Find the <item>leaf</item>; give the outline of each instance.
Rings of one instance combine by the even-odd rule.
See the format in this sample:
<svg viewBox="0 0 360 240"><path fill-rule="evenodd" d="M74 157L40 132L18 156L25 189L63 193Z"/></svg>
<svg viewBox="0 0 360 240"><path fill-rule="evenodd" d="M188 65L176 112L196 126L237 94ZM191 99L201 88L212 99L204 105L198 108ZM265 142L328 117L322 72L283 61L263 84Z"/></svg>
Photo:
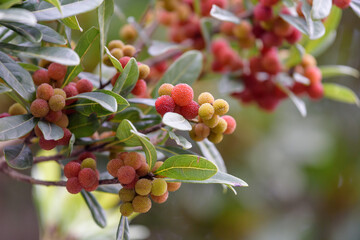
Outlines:
<svg viewBox="0 0 360 240"><path fill-rule="evenodd" d="M132 98L128 99L128 101L129 103L142 104L153 107L155 107L155 105L156 99L144 98Z"/></svg>
<svg viewBox="0 0 360 240"><path fill-rule="evenodd" d="M66 156L69 157L71 156L73 149L76 138L74 134L72 134L68 145L66 150L65 153Z"/></svg>
<svg viewBox="0 0 360 240"><path fill-rule="evenodd" d="M10 87L16 92L24 99L29 102L33 99L35 91L35 87L31 76L28 72L18 65L17 63L4 53L0 52L0 78L4 80L6 84Z"/></svg>
<svg viewBox="0 0 360 240"><path fill-rule="evenodd" d="M61 20L61 22L62 22L68 27L75 30L78 30L82 32L83 30L80 25L76 16L70 16L72 17L68 17Z"/></svg>
<svg viewBox="0 0 360 240"><path fill-rule="evenodd" d="M332 5L332 0L313 0L312 4L311 15L314 19L320 20L325 18L330 14Z"/></svg>
<svg viewBox="0 0 360 240"><path fill-rule="evenodd" d="M140 109L134 107L130 107L117 114L110 120L113 122L115 122L120 123L122 120L127 119L132 122L135 122L140 120L141 119L141 115L142 113Z"/></svg>
<svg viewBox="0 0 360 240"><path fill-rule="evenodd" d="M356 1L355 2L354 0L350 2L350 6L357 16L360 17L360 2Z"/></svg>
<svg viewBox="0 0 360 240"><path fill-rule="evenodd" d="M187 150L182 149L182 148L171 146L166 146L156 145L155 148L162 153L167 157L170 157L176 155L186 154L197 155L194 152Z"/></svg>
<svg viewBox="0 0 360 240"><path fill-rule="evenodd" d="M38 126L43 134L44 134L44 138L47 140L58 140L64 137L64 132L62 128L52 123L41 121L39 121Z"/></svg>
<svg viewBox="0 0 360 240"><path fill-rule="evenodd" d="M62 13L60 1L59 3L59 0L44 0L47 2L51 4L56 7L59 11L61 13Z"/></svg>
<svg viewBox="0 0 360 240"><path fill-rule="evenodd" d="M244 84L240 81L239 81L238 77L234 78L234 77L228 74L222 74L222 76L218 84L218 87L220 94L229 94L235 92L240 92L244 90Z"/></svg>
<svg viewBox="0 0 360 240"><path fill-rule="evenodd" d="M343 76L351 76L355 78L359 78L359 72L358 70L348 66L336 65L327 65L325 66L320 66L319 68L321 71L323 79L324 78L334 77Z"/></svg>
<svg viewBox="0 0 360 240"><path fill-rule="evenodd" d="M110 52L109 50L105 45L104 48L106 52L110 59L110 60L115 68L120 72L123 72L124 70L118 59L116 59Z"/></svg>
<svg viewBox="0 0 360 240"><path fill-rule="evenodd" d="M201 18L200 21L201 32L206 44L207 50L209 53L211 50L211 44L213 28L214 28L213 23L211 18L209 18L203 17L205 18Z"/></svg>
<svg viewBox="0 0 360 240"><path fill-rule="evenodd" d="M42 38L42 34L37 28L20 23L10 23L0 22L0 24L10 29L23 37L31 42L37 43L35 42L40 42Z"/></svg>
<svg viewBox="0 0 360 240"><path fill-rule="evenodd" d="M127 217L121 216L117 230L116 236L116 240L130 240L129 233L129 222Z"/></svg>
<svg viewBox="0 0 360 240"><path fill-rule="evenodd" d="M316 20L314 21L311 16L311 7L307 1L303 1L302 4L302 11L304 15L307 24L308 30L308 34L310 39L315 39L319 38L325 34L325 28L321 20Z"/></svg>
<svg viewBox="0 0 360 240"><path fill-rule="evenodd" d="M135 85L138 79L139 75L138 66L136 60L132 57L129 62L126 65L123 71L120 75L116 81L112 91L116 93L120 93L123 96L127 96L131 91Z"/></svg>
<svg viewBox="0 0 360 240"><path fill-rule="evenodd" d="M194 155L178 155L169 158L165 160L161 167L154 174L162 176L179 180L199 180L197 181L205 180L213 176L217 171L217 167L213 163L209 161L204 158Z"/></svg>
<svg viewBox="0 0 360 240"><path fill-rule="evenodd" d="M155 164L155 163L157 160L157 155L156 150L153 144L146 138L141 135L143 134L141 134L135 130L131 130L132 134L133 132L139 140L144 151L146 156L146 160L151 170Z"/></svg>
<svg viewBox="0 0 360 240"><path fill-rule="evenodd" d="M148 53L152 56L158 56L167 52L171 50L177 49L181 49L185 48L181 45L173 43L168 42L164 42L155 40L154 39L151 43L150 47L148 49Z"/></svg>
<svg viewBox="0 0 360 240"><path fill-rule="evenodd" d="M84 58L84 57L89 50L91 46L92 46L99 35L99 30L94 27L92 27L83 34L82 35L79 40L74 50L80 58L80 63L82 63ZM79 73L83 71L83 68L81 64L78 65L73 67L68 68L64 83L63 82L63 87L65 86L76 77Z"/></svg>
<svg viewBox="0 0 360 240"><path fill-rule="evenodd" d="M69 115L69 124L68 129L74 134L75 134L76 138L85 137L91 136L100 126L99 122L95 114L93 114L89 116L85 116L81 114L77 113L76 113Z"/></svg>
<svg viewBox="0 0 360 240"><path fill-rule="evenodd" d="M140 140L138 138L135 134L130 131L132 130L136 130L136 129L131 122L125 119L119 125L116 132L116 137L121 140L120 141L125 143L128 146L140 146L141 144Z"/></svg>
<svg viewBox="0 0 360 240"><path fill-rule="evenodd" d="M0 21L4 22L21 23L26 24L30 26L34 26L35 25L37 21L34 15L30 11L23 9L11 8L13 9L5 9L7 10L0 9Z"/></svg>
<svg viewBox="0 0 360 240"><path fill-rule="evenodd" d="M85 92L87 93L82 93L72 97L66 99L86 99L91 101L90 103L84 103L86 106L86 104L90 105L92 104L91 102L94 102L99 104L105 109L113 113L117 111L117 102L115 98L114 97L104 93L100 92Z"/></svg>
<svg viewBox="0 0 360 240"><path fill-rule="evenodd" d="M181 115L173 112L167 112L163 117L162 122L166 125L172 128L183 131L190 131L192 128L191 124Z"/></svg>
<svg viewBox="0 0 360 240"><path fill-rule="evenodd" d="M333 83L325 83L323 84L324 90L324 96L330 99L346 103L359 105L359 99L355 93L349 88L344 86Z"/></svg>
<svg viewBox="0 0 360 240"><path fill-rule="evenodd" d="M103 228L107 225L106 220L105 212L96 199L93 195L93 194L84 190L81 190L81 194L85 201L88 207L95 222L99 227Z"/></svg>
<svg viewBox="0 0 360 240"><path fill-rule="evenodd" d="M0 83L0 94L5 93L13 91L12 90L6 86L4 84Z"/></svg>
<svg viewBox="0 0 360 240"><path fill-rule="evenodd" d="M33 162L33 156L31 150L28 146L23 143L21 144L8 146L4 148L4 156L7 163L10 167L17 169L26 169L31 167Z"/></svg>
<svg viewBox="0 0 360 240"><path fill-rule="evenodd" d="M13 55L19 55L27 57L44 59L49 61L54 62L61 64L70 66L79 64L80 62L79 56L72 49L61 47L31 47L19 46L11 44L4 43L0 43L0 49Z"/></svg>
<svg viewBox="0 0 360 240"><path fill-rule="evenodd" d="M56 7L51 7L44 9L40 9L33 11L33 13L38 21L49 21L54 20L61 19L72 16L87 12L95 9L100 6L100 4L104 1L102 0L85 0L81 1L78 1L63 5L62 6L62 15Z"/></svg>
<svg viewBox="0 0 360 240"><path fill-rule="evenodd" d="M0 118L0 141L5 141L19 138L26 135L28 133L35 127L38 121L38 119L33 117L30 113L25 115L19 115Z"/></svg>
<svg viewBox="0 0 360 240"><path fill-rule="evenodd" d="M224 21L232 22L236 24L238 24L242 21L240 19L231 12L226 10L219 7L214 4L213 3L210 13L211 16L219 20Z"/></svg>
<svg viewBox="0 0 360 240"><path fill-rule="evenodd" d="M189 149L193 146L192 145L185 137L179 135L179 136L174 133L175 132L169 131L169 137L174 140L175 140L176 143L184 149L187 150L185 149Z"/></svg>
<svg viewBox="0 0 360 240"><path fill-rule="evenodd" d="M152 95L154 98L158 97L158 90L160 86L164 83L170 83L174 85L180 83L184 83L192 85L194 81L198 78L201 72L202 68L202 61L203 63L202 57L203 59L201 52L194 50L192 50L187 52L180 57L169 67L153 90Z"/></svg>
<svg viewBox="0 0 360 240"><path fill-rule="evenodd" d="M0 9L7 9L16 4L18 4L22 2L22 0L5 0L5 2L0 3Z"/></svg>
<svg viewBox="0 0 360 240"><path fill-rule="evenodd" d="M305 49L299 44L294 44L296 45L292 45L289 52L289 56L286 61L286 66L290 68L291 67L298 65L300 63L301 63L303 56L305 53Z"/></svg>
<svg viewBox="0 0 360 240"><path fill-rule="evenodd" d="M42 40L48 42L62 45L66 44L66 41L64 37L51 28L45 25L39 24L37 24L36 27L42 34Z"/></svg>
<svg viewBox="0 0 360 240"><path fill-rule="evenodd" d="M214 144L207 139L202 140L204 141L196 142L200 149L200 150L205 158L210 161L212 162L218 167L219 171L226 172L227 172L227 170L223 159L220 153Z"/></svg>
<svg viewBox="0 0 360 240"><path fill-rule="evenodd" d="M19 62L15 62L23 68L28 71L34 72L40 69L42 69L42 68L36 65L29 63Z"/></svg>
<svg viewBox="0 0 360 240"><path fill-rule="evenodd" d="M277 84L281 89L283 91L288 95L291 100L295 105L299 111L302 116L305 117L306 117L307 113L306 106L304 102L304 101L299 98L291 91L285 86L284 86L282 82L278 81L278 84Z"/></svg>

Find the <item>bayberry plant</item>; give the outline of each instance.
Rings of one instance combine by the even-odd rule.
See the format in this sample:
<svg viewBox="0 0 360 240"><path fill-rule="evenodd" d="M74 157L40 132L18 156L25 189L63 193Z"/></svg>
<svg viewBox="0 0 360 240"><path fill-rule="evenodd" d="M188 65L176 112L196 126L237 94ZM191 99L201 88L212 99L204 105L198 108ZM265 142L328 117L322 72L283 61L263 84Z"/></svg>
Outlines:
<svg viewBox="0 0 360 240"><path fill-rule="evenodd" d="M119 195L117 208L120 220L116 239L128 239L128 218L151 211L152 204L164 203L184 182L219 184L236 192L234 188L247 186L246 182L226 172L221 156L214 144L220 143L228 135L236 132L236 113L230 108L228 96L232 96L245 104L254 103L261 109L269 112L274 111L281 101L290 98L304 117L307 109L301 97L306 96L315 101L327 97L344 102L358 104L359 100L352 90L337 84L323 82L325 78L341 75L359 76L357 71L347 66L318 66L315 57L328 47L343 9L350 7L360 16L359 3L350 1L294 1L262 0L247 4L243 1L217 0L166 0L150 1L141 18L129 16L124 12L114 14L114 8L124 5L124 1L108 0L29 1L5 1L0 7L0 93L15 101L0 114L0 141L6 142L0 162L0 172L16 180L38 185L62 187L70 194L81 194L90 210L94 220L101 228L106 226L106 214L93 194L95 190L100 196L105 192ZM17 171L31 168L38 169L40 164L54 160L62 173L58 180L44 180ZM204 92L195 95L192 84L199 79L206 81L208 76L219 79L219 92ZM96 13L98 22L84 30L76 16L89 11ZM153 36L160 24L170 40L153 40ZM121 29L110 29L111 22L118 22L121 17ZM117 39L109 39L113 32L118 32ZM95 60L97 67L88 67ZM192 145L197 145L200 151L196 152ZM96 52L95 57L87 52Z"/></svg>

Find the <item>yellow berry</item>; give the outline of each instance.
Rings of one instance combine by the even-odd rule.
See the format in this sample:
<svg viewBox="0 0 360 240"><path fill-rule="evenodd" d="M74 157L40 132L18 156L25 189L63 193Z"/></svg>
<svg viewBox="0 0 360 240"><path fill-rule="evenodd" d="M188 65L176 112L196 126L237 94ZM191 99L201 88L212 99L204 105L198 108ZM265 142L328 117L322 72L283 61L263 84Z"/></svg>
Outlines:
<svg viewBox="0 0 360 240"><path fill-rule="evenodd" d="M212 118L215 112L215 110L213 106L209 103L205 103L201 105L198 112L199 116L204 120L208 120Z"/></svg>
<svg viewBox="0 0 360 240"><path fill-rule="evenodd" d="M123 57L124 55L123 50L119 48L115 48L110 51L111 55L115 57L117 59L119 59Z"/></svg>
<svg viewBox="0 0 360 240"><path fill-rule="evenodd" d="M224 133L226 131L227 127L227 123L225 119L220 118L219 122L215 127L211 129L212 132L220 134L220 133Z"/></svg>
<svg viewBox="0 0 360 240"><path fill-rule="evenodd" d="M123 49L122 48L124 47L124 43L120 40L113 40L108 43L108 48L110 51L115 48Z"/></svg>
<svg viewBox="0 0 360 240"><path fill-rule="evenodd" d="M221 133L218 134L218 133L211 132L209 136L208 135L208 140L216 144L221 142L223 138L223 134Z"/></svg>
<svg viewBox="0 0 360 240"><path fill-rule="evenodd" d="M27 114L27 110L19 103L13 103L15 104L11 105L8 111L9 114L12 115L20 115Z"/></svg>
<svg viewBox="0 0 360 240"><path fill-rule="evenodd" d="M160 178L157 178L153 180L151 190L151 194L155 196L160 196L164 194L167 190L167 184L165 180Z"/></svg>
<svg viewBox="0 0 360 240"><path fill-rule="evenodd" d="M147 196L137 196L133 199L132 204L133 208L135 212L141 213L145 213L149 211L151 207L152 206L151 201Z"/></svg>
<svg viewBox="0 0 360 240"><path fill-rule="evenodd" d="M160 96L166 95L171 96L171 93L174 87L173 85L168 83L163 83L165 84L162 84L158 90L159 97Z"/></svg>
<svg viewBox="0 0 360 240"><path fill-rule="evenodd" d="M122 203L120 206L120 212L123 216L127 217L131 215L134 211L134 209L132 203L128 202L124 202L126 203Z"/></svg>
<svg viewBox="0 0 360 240"><path fill-rule="evenodd" d="M124 188L120 189L120 190L118 194L121 201L125 202L129 202L133 200L136 194L134 190L135 189L129 189Z"/></svg>
<svg viewBox="0 0 360 240"><path fill-rule="evenodd" d="M208 120L202 120L204 124L210 128L212 128L216 126L219 122L220 118L219 115L214 114L212 118Z"/></svg>
<svg viewBox="0 0 360 240"><path fill-rule="evenodd" d="M207 92L204 92L200 94L198 98L198 102L200 106L201 105L207 103L213 104L214 100L214 98L211 93Z"/></svg>
<svg viewBox="0 0 360 240"><path fill-rule="evenodd" d="M215 114L219 115L223 115L227 113L229 109L229 105L226 100L220 99L218 99L214 101L213 105L215 112Z"/></svg>

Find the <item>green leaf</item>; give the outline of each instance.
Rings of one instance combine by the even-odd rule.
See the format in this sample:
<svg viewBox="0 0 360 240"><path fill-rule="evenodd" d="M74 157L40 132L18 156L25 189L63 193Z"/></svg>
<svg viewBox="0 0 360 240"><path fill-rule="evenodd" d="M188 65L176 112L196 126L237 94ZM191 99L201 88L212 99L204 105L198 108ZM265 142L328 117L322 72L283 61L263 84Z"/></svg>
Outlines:
<svg viewBox="0 0 360 240"><path fill-rule="evenodd" d="M30 114L25 114L27 115L21 115L11 116L3 118L0 119L0 141L5 141L19 138L25 135L31 131L36 125L39 119L35 118Z"/></svg>
<svg viewBox="0 0 360 240"><path fill-rule="evenodd" d="M135 134L130 131L132 130L136 130L136 129L131 122L125 119L119 125L116 132L116 137L121 140L120 141L125 143L128 146L140 146L141 144L140 140L138 138Z"/></svg>
<svg viewBox="0 0 360 240"><path fill-rule="evenodd" d="M0 24L12 30L26 39L32 42L40 42L42 38L42 34L37 28L20 23L12 23L0 22Z"/></svg>
<svg viewBox="0 0 360 240"><path fill-rule="evenodd" d="M85 201L88 207L95 222L99 227L103 228L107 225L106 220L105 212L96 199L93 195L93 194L84 190L81 190L81 194Z"/></svg>
<svg viewBox="0 0 360 240"><path fill-rule="evenodd" d="M84 105L90 105L94 103L90 103L93 102L100 104L104 109L105 109L113 113L117 111L117 102L115 98L114 97L104 93L100 92L85 92L87 93L82 93L72 97L66 99L86 99L91 101L91 102L87 103L84 103Z"/></svg>
<svg viewBox="0 0 360 240"><path fill-rule="evenodd" d="M163 164L154 174L158 175L179 180L199 180L197 181L205 180L213 176L217 171L217 167L211 162L201 157L193 155L179 155L168 158Z"/></svg>
<svg viewBox="0 0 360 240"><path fill-rule="evenodd" d="M167 112L163 117L162 122L166 125L172 128L183 131L190 131L192 128L191 124L181 115L173 112Z"/></svg>
<svg viewBox="0 0 360 240"><path fill-rule="evenodd" d="M22 2L22 0L5 0L5 2L0 3L0 9L7 9L16 4L18 4Z"/></svg>
<svg viewBox="0 0 360 240"><path fill-rule="evenodd" d="M106 46L104 46L104 48L111 61L113 65L119 72L123 72L124 70L122 66L118 60L118 59L115 58L110 52Z"/></svg>
<svg viewBox="0 0 360 240"><path fill-rule="evenodd" d="M187 150L185 149L189 149L193 146L192 145L185 137L179 135L179 136L174 133L175 132L169 131L169 137L174 140L175 140L176 143L184 149Z"/></svg>
<svg viewBox="0 0 360 240"><path fill-rule="evenodd" d="M134 107L130 107L124 110L119 113L118 113L110 120L113 122L115 122L120 123L122 120L127 119L132 122L136 122L140 120L141 119L141 115L142 113L140 109Z"/></svg>
<svg viewBox="0 0 360 240"><path fill-rule="evenodd" d="M185 48L181 45L177 44L168 42L165 42L154 40L151 43L151 44L148 49L148 53L152 56L158 56L167 52L168 51L176 49L180 49Z"/></svg>
<svg viewBox="0 0 360 240"><path fill-rule="evenodd" d="M112 91L116 93L120 93L123 96L127 96L131 91L135 85L138 79L139 75L138 66L136 60L132 57L129 62L126 65L123 71L118 78L112 90Z"/></svg>
<svg viewBox="0 0 360 240"><path fill-rule="evenodd" d="M47 140L58 140L64 137L64 132L61 127L58 126L52 123L41 121L39 121L38 126L44 135L44 138Z"/></svg>
<svg viewBox="0 0 360 240"><path fill-rule="evenodd" d="M62 8L62 15L56 7L52 7L44 9L39 9L35 11L33 11L33 13L38 21L49 21L54 20L61 19L72 16L87 12L95 9L100 6L100 4L104 1L102 0L85 0L81 1L78 1L67 4L61 6Z"/></svg>
<svg viewBox="0 0 360 240"><path fill-rule="evenodd" d="M91 136L100 126L100 124L95 114L93 114L89 116L85 116L79 113L75 113L70 115L69 116L69 124L68 129L78 138Z"/></svg>
<svg viewBox="0 0 360 240"><path fill-rule="evenodd" d="M5 22L14 22L26 24L32 26L34 26L35 25L37 21L34 15L29 11L24 9L20 9L14 8L13 9L9 9L5 10L0 9L0 21Z"/></svg>
<svg viewBox="0 0 360 240"><path fill-rule="evenodd" d="M27 57L44 59L49 61L54 62L61 64L70 66L79 64L80 62L79 56L72 49L61 47L31 47L19 46L11 44L4 43L0 43L0 49L10 54L15 55L19 55Z"/></svg>
<svg viewBox="0 0 360 240"><path fill-rule="evenodd" d="M155 164L155 163L157 160L157 155L156 150L153 144L146 138L141 134L135 130L131 130L131 132L135 134L135 135L139 140L144 151L146 156L146 160L150 168L151 170Z"/></svg>
<svg viewBox="0 0 360 240"><path fill-rule="evenodd" d="M10 92L13 90L11 89L4 85L5 84L0 83L0 94Z"/></svg>
<svg viewBox="0 0 360 240"><path fill-rule="evenodd" d="M36 65L30 63L18 62L16 63L21 66L23 68L28 71L34 72L40 69L42 69L42 68Z"/></svg>
<svg viewBox="0 0 360 240"><path fill-rule="evenodd" d="M355 93L350 89L347 87L333 83L325 83L323 84L324 90L324 96L330 99L346 103L359 105L359 99Z"/></svg>
<svg viewBox="0 0 360 240"><path fill-rule="evenodd" d="M64 37L51 28L45 25L39 24L37 24L36 27L42 34L42 40L48 42L62 45L66 44L66 41Z"/></svg>
<svg viewBox="0 0 360 240"><path fill-rule="evenodd" d="M350 6L357 16L360 17L360 2L356 1L351 1L350 4Z"/></svg>
<svg viewBox="0 0 360 240"><path fill-rule="evenodd" d="M116 236L116 240L130 240L129 233L129 222L127 217L121 216L117 230Z"/></svg>
<svg viewBox="0 0 360 240"><path fill-rule="evenodd" d="M61 13L62 13L60 1L59 3L59 0L44 0L47 2L51 4L56 7L59 11Z"/></svg>
<svg viewBox="0 0 360 240"><path fill-rule="evenodd" d="M325 66L320 66L319 68L321 71L323 79L324 78L336 77L341 76L351 76L355 78L359 78L359 72L358 70L348 66L336 65L327 65Z"/></svg>
<svg viewBox="0 0 360 240"><path fill-rule="evenodd" d="M206 139L205 140L198 142L196 142L200 149L200 150L205 158L210 161L212 162L218 167L219 171L226 172L227 172L227 170L223 159L220 153L216 147L213 143Z"/></svg>
<svg viewBox="0 0 360 240"><path fill-rule="evenodd" d="M80 25L76 16L70 16L72 17L68 17L61 20L66 26L72 29L81 31L82 32L83 30Z"/></svg>
<svg viewBox="0 0 360 240"><path fill-rule="evenodd" d="M7 55L1 52L0 53L0 78L2 78L9 87L10 87L16 92L24 99L29 102L33 99L35 91L35 87L31 76L28 72L21 67L13 60Z"/></svg>
<svg viewBox="0 0 360 240"><path fill-rule="evenodd" d="M4 156L7 163L10 167L17 169L26 169L31 167L33 162L33 156L31 150L28 146L23 143L21 144L8 146L4 148Z"/></svg>
<svg viewBox="0 0 360 240"><path fill-rule="evenodd" d="M202 54L198 51L192 50L187 52L177 59L167 70L154 89L151 95L155 98L158 97L158 90L160 86L164 83L170 83L174 85L181 83L186 83L192 85L194 81L198 78L201 72L202 68Z"/></svg>
<svg viewBox="0 0 360 240"><path fill-rule="evenodd" d="M74 145L76 138L74 134L72 134L68 145L66 151L65 150L65 155L68 157L70 157L73 150Z"/></svg>
<svg viewBox="0 0 360 240"><path fill-rule="evenodd" d="M238 24L242 21L240 19L231 12L226 10L219 7L214 4L213 6L212 4L212 8L210 12L210 15L216 19L223 21L232 22L236 24Z"/></svg>
<svg viewBox="0 0 360 240"><path fill-rule="evenodd" d="M292 45L289 52L289 56L286 61L286 66L290 68L291 67L298 65L300 63L301 63L303 56L305 53L305 49L299 44L294 44L296 45Z"/></svg>
<svg viewBox="0 0 360 240"><path fill-rule="evenodd" d="M320 20L325 18L330 14L332 5L332 0L313 0L312 4L311 15L314 19L316 19Z"/></svg>
<svg viewBox="0 0 360 240"><path fill-rule="evenodd" d="M89 50L91 46L92 46L99 35L99 30L94 27L92 27L83 34L82 35L79 40L74 50L80 58L80 62L82 63L84 58L86 54ZM81 64L78 65L73 67L68 68L64 83L63 82L63 87L65 86L76 77L79 73L83 71L83 68Z"/></svg>
<svg viewBox="0 0 360 240"><path fill-rule="evenodd" d="M204 17L200 19L200 22L201 32L206 44L207 50L209 53L211 50L211 45L213 29L214 29L213 23L211 18L208 18Z"/></svg>
<svg viewBox="0 0 360 240"><path fill-rule="evenodd" d="M142 98L132 98L128 99L129 104L130 103L139 104L143 104L148 106L155 107L155 105L156 99Z"/></svg>
<svg viewBox="0 0 360 240"><path fill-rule="evenodd" d="M181 155L185 154L196 155L194 152L187 150L185 150L181 148L173 146L166 146L156 145L155 148L162 153L167 157L169 157L177 155Z"/></svg>

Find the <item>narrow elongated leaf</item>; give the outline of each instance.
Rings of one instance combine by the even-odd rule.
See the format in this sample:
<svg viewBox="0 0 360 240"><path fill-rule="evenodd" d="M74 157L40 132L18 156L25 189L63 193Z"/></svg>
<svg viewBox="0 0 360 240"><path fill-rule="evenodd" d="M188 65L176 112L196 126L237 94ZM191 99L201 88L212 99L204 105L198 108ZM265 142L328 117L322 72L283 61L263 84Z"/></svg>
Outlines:
<svg viewBox="0 0 360 240"><path fill-rule="evenodd" d="M113 122L115 122L120 123L122 120L127 119L132 122L136 122L140 120L141 118L142 113L140 109L134 107L130 107L121 112L116 114L111 120Z"/></svg>
<svg viewBox="0 0 360 240"><path fill-rule="evenodd" d="M35 87L31 76L28 72L18 65L17 63L4 53L0 52L0 76L6 83L10 87L16 92L24 99L29 102L33 99L35 91Z"/></svg>
<svg viewBox="0 0 360 240"><path fill-rule="evenodd" d="M214 19L208 18L201 18L200 22L201 32L206 44L206 48L209 53L211 50L211 42L214 26L212 20Z"/></svg>
<svg viewBox="0 0 360 240"><path fill-rule="evenodd" d="M0 141L5 141L9 140L16 139L25 135L31 131L36 125L38 121L38 119L33 117L30 113L26 115L19 115L2 118L0 120Z"/></svg>
<svg viewBox="0 0 360 240"><path fill-rule="evenodd" d="M202 68L202 55L199 51L193 50L187 52L180 57L170 66L156 86L153 91L152 94L153 97L158 97L158 88L164 83L170 83L174 85L181 83L186 83L192 85L194 81L198 78L201 72Z"/></svg>
<svg viewBox="0 0 360 240"><path fill-rule="evenodd" d="M129 103L142 104L149 106L155 107L155 105L156 99L140 98L132 98L128 99L128 101Z"/></svg>
<svg viewBox="0 0 360 240"><path fill-rule="evenodd" d="M8 92L11 92L12 91L11 88L9 88L3 84L1 82L0 85L0 94Z"/></svg>
<svg viewBox="0 0 360 240"><path fill-rule="evenodd" d="M42 38L42 34L36 27L30 26L20 23L12 23L0 22L0 24L12 30L26 39L32 42L40 42Z"/></svg>
<svg viewBox="0 0 360 240"><path fill-rule="evenodd" d="M106 220L105 212L96 199L93 195L93 194L82 189L81 194L85 201L88 207L95 222L99 227L103 228L107 225Z"/></svg>
<svg viewBox="0 0 360 240"><path fill-rule="evenodd" d="M146 138L141 134L138 132L134 130L131 130L131 132L135 134L139 140L144 151L146 156L146 160L151 170L155 164L155 163L157 160L157 155L156 150L153 144Z"/></svg>
<svg viewBox="0 0 360 240"><path fill-rule="evenodd" d="M49 21L54 20L61 19L72 16L87 12L95 9L100 6L100 4L104 1L102 0L85 0L81 1L78 1L63 5L62 6L62 15L56 7L52 7L44 9L39 9L35 11L33 11L33 13L38 21Z"/></svg>
<svg viewBox="0 0 360 240"><path fill-rule="evenodd" d="M324 96L333 100L351 104L355 104L359 106L359 99L355 93L349 88L344 86L333 83L325 83L323 84L324 90Z"/></svg>
<svg viewBox="0 0 360 240"><path fill-rule="evenodd" d="M116 93L120 93L123 96L127 96L131 91L135 85L138 79L139 75L138 66L136 60L132 57L129 62L126 65L123 72L122 71L116 82L112 90L112 91Z"/></svg>
<svg viewBox="0 0 360 240"><path fill-rule="evenodd" d="M226 174L227 170L224 161L221 155L215 145L207 139L202 140L204 141L196 142L200 149L204 157L208 160L212 162L218 167L219 171L225 172Z"/></svg>
<svg viewBox="0 0 360 240"><path fill-rule="evenodd" d="M23 68L28 71L34 72L42 68L38 66L30 63L18 62L16 63L21 66Z"/></svg>
<svg viewBox="0 0 360 240"><path fill-rule="evenodd" d="M58 126L52 123L47 122L43 121L39 121L38 126L42 132L46 140L58 140L64 137L64 132L61 127Z"/></svg>
<svg viewBox="0 0 360 240"><path fill-rule="evenodd" d="M129 222L127 217L121 216L117 230L116 236L116 240L130 240L129 233Z"/></svg>
<svg viewBox="0 0 360 240"><path fill-rule="evenodd" d="M66 98L69 99L86 99L95 102L99 104L105 109L111 112L116 112L117 110L117 103L116 99L112 96L109 95L101 92L85 92L87 93L82 93L70 98Z"/></svg>
<svg viewBox="0 0 360 240"><path fill-rule="evenodd" d="M95 114L93 114L89 116L85 116L81 114L77 113L69 115L69 124L68 129L78 138L91 136L100 126L99 122Z"/></svg>
<svg viewBox="0 0 360 240"><path fill-rule="evenodd" d="M7 163L10 167L18 169L26 169L31 167L33 162L33 156L31 150L28 146L23 143L22 144L14 145L5 147L4 152L4 156Z"/></svg>
<svg viewBox="0 0 360 240"><path fill-rule="evenodd" d="M136 129L131 122L125 119L119 125L116 132L116 137L121 140L120 141L124 143L128 146L140 146L141 144L141 143L138 137L132 132L130 131L136 131Z"/></svg>
<svg viewBox="0 0 360 240"><path fill-rule="evenodd" d="M70 16L72 17L68 17L61 20L61 22L62 22L68 27L75 30L78 30L82 32L83 30L80 25L76 16Z"/></svg>
<svg viewBox="0 0 360 240"><path fill-rule="evenodd" d="M155 173L155 174L166 177L181 180L199 180L197 181L205 180L213 176L217 171L216 165L209 161L204 158L198 156L192 155L178 155L169 158L165 160L163 164Z"/></svg>
<svg viewBox="0 0 360 240"><path fill-rule="evenodd" d="M79 41L74 50L80 58L80 62L82 62L86 54L99 36L99 30L93 27L92 27L83 34L79 40ZM63 86L65 86L76 77L79 73L83 71L83 68L80 63L79 65L72 67L68 68L67 72Z"/></svg>
<svg viewBox="0 0 360 240"><path fill-rule="evenodd" d="M10 54L15 55L19 55L27 57L35 58L39 58L54 62L61 64L70 66L79 64L80 62L79 56L72 49L61 47L32 47L18 46L11 44L4 43L0 43L0 49Z"/></svg>
<svg viewBox="0 0 360 240"><path fill-rule="evenodd" d="M358 1L351 1L350 4L350 6L357 16L360 17L360 2Z"/></svg>
<svg viewBox="0 0 360 240"><path fill-rule="evenodd" d="M212 8L210 12L210 15L215 18L222 21L232 22L236 24L239 24L241 20L231 12L226 10L219 7L214 4L213 6L212 4Z"/></svg>
<svg viewBox="0 0 360 240"><path fill-rule="evenodd" d="M297 108L302 116L305 117L306 117L307 113L306 106L303 100L302 100L298 97L291 91L285 86L280 82L278 82L278 85L281 89L283 91L286 93Z"/></svg>
<svg viewBox="0 0 360 240"><path fill-rule="evenodd" d="M37 21L34 15L34 14L29 11L24 9L14 8L12 9L5 9L7 10L0 9L0 21L5 22L14 22L26 24L32 26L34 26L35 25Z"/></svg>
<svg viewBox="0 0 360 240"><path fill-rule="evenodd" d="M176 49L181 49L184 47L181 45L177 44L168 42L164 42L155 40L153 40L149 48L148 49L148 53L152 56L157 56L165 53L168 51Z"/></svg>
<svg viewBox="0 0 360 240"><path fill-rule="evenodd" d="M172 128L183 131L189 131L192 129L191 125L182 115L172 112L167 112L163 117L162 122L166 125Z"/></svg>
<svg viewBox="0 0 360 240"><path fill-rule="evenodd" d="M7 9L16 4L18 4L22 2L22 0L6 0L5 2L1 2L0 5L0 9Z"/></svg>
<svg viewBox="0 0 360 240"><path fill-rule="evenodd" d="M182 149L182 148L171 146L166 146L156 145L155 148L162 153L167 157L171 157L172 156L184 154L197 155L194 152L187 150Z"/></svg>
<svg viewBox="0 0 360 240"><path fill-rule="evenodd" d="M42 33L42 40L48 42L62 45L66 44L66 41L64 37L51 28L45 25L39 24L38 23L35 27Z"/></svg>
<svg viewBox="0 0 360 240"><path fill-rule="evenodd" d="M325 66L320 66L319 68L321 71L323 79L324 78L334 77L343 76L351 76L355 78L359 78L359 74L360 75L358 70L348 66L336 65L329 65Z"/></svg>
<svg viewBox="0 0 360 240"><path fill-rule="evenodd" d="M315 19L320 20L325 18L330 14L332 5L332 0L313 0L311 12L311 16Z"/></svg>
<svg viewBox="0 0 360 240"><path fill-rule="evenodd" d="M175 140L176 144L180 146L184 149L187 150L185 149L189 149L193 146L192 145L185 137L178 135L177 136L174 132L170 131L169 132L169 137L174 140Z"/></svg>
<svg viewBox="0 0 360 240"><path fill-rule="evenodd" d="M61 13L62 12L61 8L61 4L60 4L59 0L44 0L47 2L51 4L56 7L59 11Z"/></svg>
<svg viewBox="0 0 360 240"><path fill-rule="evenodd" d="M304 15L307 25L308 34L310 39L317 39L324 35L325 33L325 28L321 20L313 20L311 16L311 7L307 1L303 1L302 4L302 11Z"/></svg>

